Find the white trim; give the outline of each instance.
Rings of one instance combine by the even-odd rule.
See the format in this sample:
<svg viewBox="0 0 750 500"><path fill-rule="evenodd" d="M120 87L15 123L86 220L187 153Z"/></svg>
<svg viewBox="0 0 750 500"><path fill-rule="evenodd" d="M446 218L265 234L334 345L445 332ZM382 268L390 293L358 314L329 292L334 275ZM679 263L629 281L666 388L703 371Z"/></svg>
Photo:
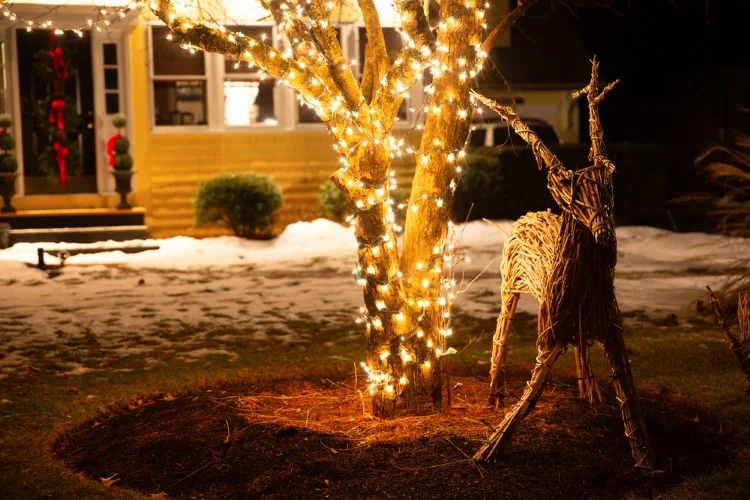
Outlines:
<svg viewBox="0 0 750 500"><path fill-rule="evenodd" d="M107 140L117 131L110 121L114 115L106 112L106 95L116 93L118 97L118 113L123 113L126 117L131 116L126 113L129 84L129 67L125 66L127 47L127 31L118 29L107 32L91 32L92 68L92 73L94 96L94 109L97 191L101 194L112 194L115 190L115 183L110 173L106 148ZM117 89L105 89L104 69L116 69L118 73ZM114 44L116 48L117 65L105 65L103 60L104 56L104 48L105 44ZM128 125L125 132L128 137L132 136Z"/></svg>
<svg viewBox="0 0 750 500"><path fill-rule="evenodd" d="M19 73L18 66L16 28L9 28L3 31L4 37L7 43L4 45L6 49L6 61L10 61L9 67L6 71L9 69L9 76L6 81L8 85L7 91L12 97L9 107L14 121L13 131L14 131L16 143L16 156L18 163L16 189L16 197L25 196L25 182L24 169L23 146L22 120L20 98L20 90L18 82Z"/></svg>

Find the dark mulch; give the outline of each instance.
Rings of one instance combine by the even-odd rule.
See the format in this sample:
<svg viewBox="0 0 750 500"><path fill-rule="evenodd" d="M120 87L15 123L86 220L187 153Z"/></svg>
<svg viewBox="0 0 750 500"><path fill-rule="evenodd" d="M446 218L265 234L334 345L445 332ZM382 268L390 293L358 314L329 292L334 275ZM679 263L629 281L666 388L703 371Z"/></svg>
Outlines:
<svg viewBox="0 0 750 500"><path fill-rule="evenodd" d="M523 422L511 446L496 464L481 464L480 469L463 454L471 456L480 444L476 430L460 433L460 427L450 426L450 434L360 445L342 433L322 433L273 421L253 420L232 395L258 394L257 385L227 388L138 403L113 410L69 432L55 446L54 453L64 464L97 480L115 475L116 487L132 488L148 494L164 493L171 497L212 498L282 497L314 497L569 498L611 498L630 494L654 496L680 483L683 479L730 464L736 456L729 436L721 431L719 423L687 406L659 398L645 399L647 420L663 474L649 478L634 470L616 407L602 403L592 408L575 397L569 388L547 392L536 410ZM263 390L290 393L296 385L287 381L280 385L265 386ZM466 378L463 389L475 391L475 382ZM459 389L452 394L454 403L463 397Z"/></svg>

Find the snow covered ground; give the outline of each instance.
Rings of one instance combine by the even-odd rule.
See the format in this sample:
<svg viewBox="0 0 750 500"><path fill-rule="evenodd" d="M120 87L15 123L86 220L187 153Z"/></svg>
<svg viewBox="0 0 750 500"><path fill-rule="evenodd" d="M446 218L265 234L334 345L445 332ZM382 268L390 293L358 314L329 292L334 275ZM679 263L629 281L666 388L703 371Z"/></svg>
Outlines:
<svg viewBox="0 0 750 500"><path fill-rule="evenodd" d="M19 244L0 252L0 378L49 358L66 373L77 374L91 369L75 352L97 353L104 361L112 357L140 357L145 363L154 362L168 353L179 359L196 360L209 355L237 356L233 349L249 340L306 343L320 325L339 325L350 333L339 341L349 341L361 332L351 323L361 303L361 292L350 273L355 263L356 242L347 228L323 219L293 224L273 241L249 241L228 236L199 240L183 237L160 240L97 243L99 248L145 245L159 245L160 249L134 254L111 251L70 256L61 272L46 272L35 268L37 248L58 249L86 246L78 244ZM736 257L750 258L750 243L746 240L697 233L679 234L647 227L623 227L618 229L619 256L616 286L623 312L641 311L655 317L673 314L684 319L697 299L705 298L705 285L719 286ZM499 257L510 221L500 221L497 226L479 221L456 227L463 250L473 261L465 267L464 284L475 280L455 304L459 313L491 317L498 313ZM535 301L525 296L519 309L536 313ZM47 254L45 262L53 264L59 261Z"/></svg>

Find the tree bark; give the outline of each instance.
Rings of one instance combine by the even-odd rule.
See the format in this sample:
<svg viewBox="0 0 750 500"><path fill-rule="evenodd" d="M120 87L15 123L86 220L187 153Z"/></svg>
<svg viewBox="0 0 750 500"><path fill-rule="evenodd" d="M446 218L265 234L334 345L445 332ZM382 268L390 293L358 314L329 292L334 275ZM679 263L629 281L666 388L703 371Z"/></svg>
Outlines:
<svg viewBox="0 0 750 500"><path fill-rule="evenodd" d="M278 0L260 0L293 44L291 53L283 52L250 37L230 31L214 22L212 16L199 16L199 23L186 17L182 4L168 0L156 0L151 9L191 47L219 53L253 64L293 89L315 110L331 132L344 166L331 177L356 210L352 222L359 246L356 276L363 289L364 303L361 320L365 325L367 344L367 370L375 415L385 417L434 411L441 403L440 353L445 349L445 336L450 333L450 309L453 296L446 286L452 277L449 268L452 258L446 230L471 115L468 88L481 69L482 47L480 36L485 12L476 0L451 0L441 5L441 21L435 37L419 0L395 0L408 41L392 65L389 61L375 4L370 0L358 0L367 28L371 61L364 87L358 83L345 59L335 31L328 21L328 4L315 1L293 7ZM399 255L388 191L391 182L392 128L405 91L412 86L428 64L432 64L432 96L426 103L428 110L407 221L404 254Z"/></svg>

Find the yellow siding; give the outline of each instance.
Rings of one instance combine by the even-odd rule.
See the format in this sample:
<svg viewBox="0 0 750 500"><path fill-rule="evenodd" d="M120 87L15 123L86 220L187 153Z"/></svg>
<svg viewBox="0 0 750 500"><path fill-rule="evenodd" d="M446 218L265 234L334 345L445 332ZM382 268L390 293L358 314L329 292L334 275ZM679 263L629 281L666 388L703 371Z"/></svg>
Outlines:
<svg viewBox="0 0 750 500"><path fill-rule="evenodd" d="M161 135L151 134L145 154L145 160L149 165L151 202L148 224L156 236L179 234L200 235L215 234L215 230L193 229L194 212L192 202L199 183L221 173L250 171L271 176L282 189L284 200L279 222L283 224L299 220L305 220L318 217L317 200L318 186L336 169L336 159L327 134L323 131L308 133L240 133L177 135Z"/></svg>
<svg viewBox="0 0 750 500"><path fill-rule="evenodd" d="M148 63L145 32L146 24L142 22L134 27L130 35L131 73L132 94L135 98L132 106L136 172L134 201L147 209L147 223L154 236L161 237L179 234L201 236L227 233L219 228L194 228L193 200L199 183L220 173L252 171L272 176L284 191L284 204L280 218L281 223L317 216L315 201L318 185L335 170L336 161L330 140L325 132L297 133L269 132L176 134L151 132L148 99Z"/></svg>
<svg viewBox="0 0 750 500"><path fill-rule="evenodd" d="M130 33L131 75L132 95L135 96L132 111L134 154L136 169L134 203L146 208L146 222L155 238L176 235L206 236L229 233L217 227L194 228L193 200L200 182L222 173L239 172L254 172L270 176L282 189L284 202L278 218L280 227L299 220L310 220L320 215L317 201L319 187L339 166L331 138L322 126L316 130L203 133L151 132L148 100L148 63L144 22L139 22ZM400 178L405 179L414 169L407 167L397 168Z"/></svg>

